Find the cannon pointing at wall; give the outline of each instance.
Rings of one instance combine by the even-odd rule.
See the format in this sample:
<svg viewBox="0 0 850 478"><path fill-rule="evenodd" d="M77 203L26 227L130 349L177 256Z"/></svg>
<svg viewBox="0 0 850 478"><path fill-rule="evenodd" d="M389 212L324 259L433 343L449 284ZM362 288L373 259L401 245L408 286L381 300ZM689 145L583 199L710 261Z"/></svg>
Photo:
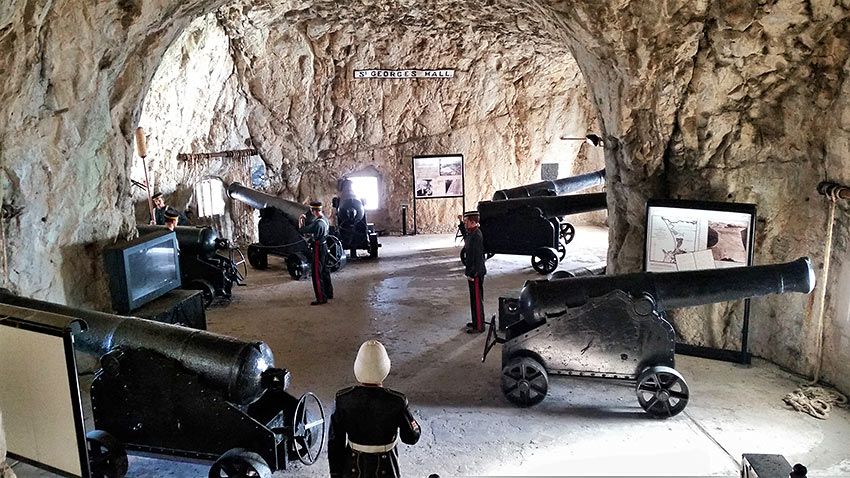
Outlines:
<svg viewBox="0 0 850 478"><path fill-rule="evenodd" d="M284 257L288 271L293 279L301 279L309 269L308 257L309 247L298 232L298 220L301 215L306 215L307 220L312 220L308 207L302 204L266 194L243 186L235 182L228 186L227 191L230 197L260 211L260 218L258 226L259 242L248 246L248 261L255 269L264 269L268 267L268 254ZM345 264L345 255L341 241L336 237L330 234L327 239L328 253L328 267L333 273Z"/></svg>
<svg viewBox="0 0 850 478"><path fill-rule="evenodd" d="M665 310L789 292L810 293L815 286L815 274L807 257L789 263L760 266L664 273L638 273L615 276L596 276L526 282L518 297L500 297L498 329L506 335L500 339L492 321L485 346L484 358L495 343L503 343L501 389L509 400L521 406L531 406L543 400L548 390L549 374L634 381L640 405L650 414L661 417L673 416L684 409L689 399L688 387L683 377L674 369L675 331L665 315Z"/></svg>
<svg viewBox="0 0 850 478"><path fill-rule="evenodd" d="M101 469L95 476L122 476L126 469L126 457L120 458L123 448L137 452L213 461L210 476L220 478L222 470L242 469L246 475L270 478L272 471L287 468L289 461L296 458L308 464L315 462L324 441L324 413L317 397L308 392L299 399L286 392L291 377L288 371L275 367L273 355L266 344L163 323L72 308L56 304L18 297L0 288L0 303L36 311L26 318L63 328L72 318L85 322L86 328L75 336L76 350L98 358L100 365L91 384L90 395L95 429L109 433L94 435L93 467Z"/></svg>

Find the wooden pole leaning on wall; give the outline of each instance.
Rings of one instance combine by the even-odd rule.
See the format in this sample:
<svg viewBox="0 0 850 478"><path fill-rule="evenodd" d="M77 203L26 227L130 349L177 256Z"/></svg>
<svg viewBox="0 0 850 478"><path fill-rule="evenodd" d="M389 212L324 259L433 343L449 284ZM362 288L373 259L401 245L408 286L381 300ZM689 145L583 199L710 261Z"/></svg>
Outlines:
<svg viewBox="0 0 850 478"><path fill-rule="evenodd" d="M154 207L153 209L152 197L148 172L146 161L147 151L145 133L143 127L138 127L135 132L135 135L137 151L142 160L145 179L145 184L148 200L151 224L155 224Z"/></svg>
<svg viewBox="0 0 850 478"><path fill-rule="evenodd" d="M244 149L240 150L232 150L219 152L205 153L181 153L177 155L177 161L194 161L202 159L223 158L232 158L239 159L257 155L258 153L256 149Z"/></svg>
<svg viewBox="0 0 850 478"><path fill-rule="evenodd" d="M823 322L823 317L825 306L825 299L830 263L836 201L839 199L850 199L850 187L831 182L825 181L818 184L817 189L818 193L825 196L830 200L828 217L827 234L823 263L823 272L820 284L821 286L818 295L818 310L816 344L816 350L817 354L815 366L811 384L815 384L819 381L822 365L824 327Z"/></svg>

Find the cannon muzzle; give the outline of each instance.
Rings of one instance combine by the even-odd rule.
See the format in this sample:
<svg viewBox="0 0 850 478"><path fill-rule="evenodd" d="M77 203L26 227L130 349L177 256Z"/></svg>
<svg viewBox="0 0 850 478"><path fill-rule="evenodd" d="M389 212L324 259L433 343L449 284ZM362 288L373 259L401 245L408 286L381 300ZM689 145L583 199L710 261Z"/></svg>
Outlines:
<svg viewBox="0 0 850 478"><path fill-rule="evenodd" d="M481 216L481 220L485 222L487 218L518 214L525 214L535 208L539 209L543 217L550 218L607 209L606 193L594 193L563 196L523 198L498 201L482 201L478 203L478 210Z"/></svg>
<svg viewBox="0 0 850 478"><path fill-rule="evenodd" d="M494 193L493 200L496 201L508 199L544 196L559 196L582 190L605 183L605 169L597 171L576 176L547 181L543 181L513 188L499 190Z"/></svg>
<svg viewBox="0 0 850 478"><path fill-rule="evenodd" d="M196 329L142 319L73 308L53 303L20 297L2 288L0 292L0 303L61 315L66 318L41 314L37 320L63 328L68 322L67 317L82 319L88 327L75 337L77 350L100 358L109 353L129 349L154 351L176 361L185 369L203 378L205 382L220 389L229 401L243 405L251 402L263 393L261 378L264 371L275 366L273 354L264 342L247 341Z"/></svg>
<svg viewBox="0 0 850 478"><path fill-rule="evenodd" d="M623 275L568 278L548 281L542 280L526 282L520 295L519 308L521 317L527 322L535 323L564 314L568 309L584 305L592 298L599 297L616 290L622 290L637 299L644 298L659 312L675 308L694 306L790 292L810 293L815 285L815 274L809 259L804 257L788 263L758 266L661 273L636 273Z"/></svg>
<svg viewBox="0 0 850 478"><path fill-rule="evenodd" d="M304 215L308 215L309 211L308 207L302 204L266 194L246 187L235 181L227 187L228 196L256 209L274 208L278 210L286 216L293 223L297 224L299 216Z"/></svg>

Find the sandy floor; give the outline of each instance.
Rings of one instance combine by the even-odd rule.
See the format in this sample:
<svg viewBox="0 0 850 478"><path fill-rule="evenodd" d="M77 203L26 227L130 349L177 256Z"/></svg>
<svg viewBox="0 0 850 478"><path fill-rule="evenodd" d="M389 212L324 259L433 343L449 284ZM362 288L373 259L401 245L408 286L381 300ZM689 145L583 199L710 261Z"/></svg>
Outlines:
<svg viewBox="0 0 850 478"><path fill-rule="evenodd" d="M664 420L650 418L639 406L632 386L617 383L556 377L551 380L549 396L534 408L520 409L507 402L499 389L500 355L498 349L482 364L484 335L466 335L463 325L469 321L468 293L458 257L459 247L451 235L383 238L379 259L351 261L333 277L336 298L328 305L313 308L310 282L290 280L280 260L267 271L250 271L247 286L238 288L232 304L207 311L208 328L215 332L266 342L273 350L277 365L292 371L291 394L315 391L330 412L335 390L355 383L351 364L361 342L374 337L385 343L394 366L385 386L405 392L424 430L419 445L400 447L401 463L406 476L423 477L436 472L442 476L699 475L738 476L742 453L782 454L792 463L806 463L812 476L850 476L850 411L836 409L829 420L821 421L788 409L781 398L804 380L761 360L745 366L679 355L676 366L691 387L691 400L683 414ZM528 257L497 256L487 262L489 272L485 284L485 308L489 315L496 314L499 294L520 288L524 280L542 278L531 269ZM580 227L561 269L604 261L607 244L605 229ZM207 466L132 457L129 477L207 477ZM328 477L325 455L314 466L297 465L274 476ZM21 465L15 468L20 478L44 476Z"/></svg>

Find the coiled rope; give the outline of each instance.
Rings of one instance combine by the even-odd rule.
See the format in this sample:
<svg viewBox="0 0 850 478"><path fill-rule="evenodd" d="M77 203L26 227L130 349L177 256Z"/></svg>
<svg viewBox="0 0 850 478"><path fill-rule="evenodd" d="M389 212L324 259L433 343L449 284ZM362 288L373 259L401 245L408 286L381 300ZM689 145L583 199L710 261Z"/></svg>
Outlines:
<svg viewBox="0 0 850 478"><path fill-rule="evenodd" d="M846 407L848 403L847 397L834 389L815 385L804 384L794 391L787 394L783 399L785 403L800 412L806 413L816 418L824 420L828 418L833 406Z"/></svg>

